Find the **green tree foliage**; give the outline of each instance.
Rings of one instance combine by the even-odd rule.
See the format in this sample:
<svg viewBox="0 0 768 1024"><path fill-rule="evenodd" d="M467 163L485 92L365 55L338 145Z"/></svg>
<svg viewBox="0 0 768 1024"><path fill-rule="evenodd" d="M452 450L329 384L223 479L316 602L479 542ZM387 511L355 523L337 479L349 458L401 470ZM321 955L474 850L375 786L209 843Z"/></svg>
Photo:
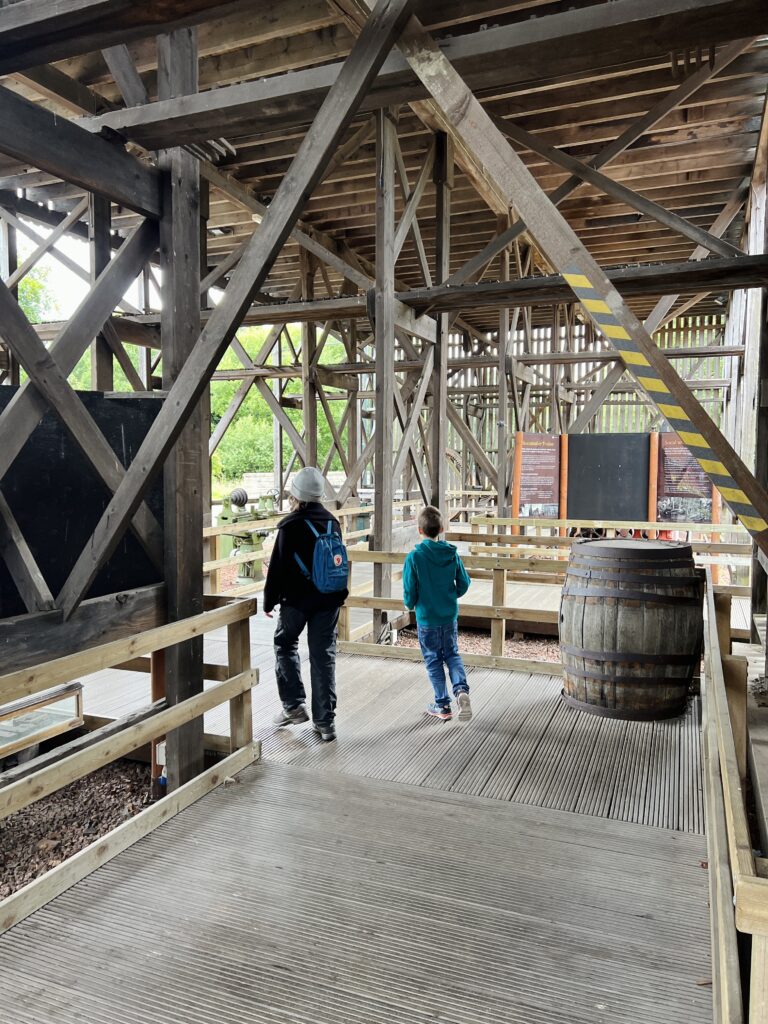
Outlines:
<svg viewBox="0 0 768 1024"><path fill-rule="evenodd" d="M273 469L273 415L255 387L250 390L213 457L213 475L220 481L234 481L249 472L267 472ZM19 301L30 321L36 323L54 320L61 314L48 280L48 268L39 264L20 282ZM219 423L240 385L240 381L213 381L210 388L212 429ZM89 350L84 353L68 379L76 390L91 390L91 356ZM238 331L239 339L251 356L255 356L270 330L266 326ZM321 465L332 445L332 436L321 406L318 410L318 456ZM326 364L342 362L347 358L343 345L335 339L329 339L323 348L322 361ZM220 362L220 369L238 369L242 365L230 348ZM115 390L131 391L130 386L121 368L115 363ZM286 410L300 434L303 429L301 410ZM293 380L287 383L286 394L301 394L301 381ZM138 370L139 354L137 347L125 345L126 351ZM337 424L342 414L343 402L330 402ZM288 465L292 452L290 442L285 440L284 465ZM283 345L282 362L293 362L293 354ZM330 468L341 469L337 455ZM297 328L289 328L293 336L299 336ZM270 362L277 363L277 357L274 352ZM346 429L342 435L346 443Z"/></svg>
<svg viewBox="0 0 768 1024"><path fill-rule="evenodd" d="M213 475L222 480L235 480L250 472L267 472L273 469L273 416L265 401L254 386L249 392L218 448L213 461ZM211 406L212 428L219 422L240 386L240 381L214 381L211 385ZM255 356L269 332L268 327L242 329L237 336L250 355ZM318 411L318 456L322 463L332 445L332 436L321 407ZM346 357L343 344L330 338L323 348L322 360L325 364L343 362ZM236 369L242 366L233 351L228 350L221 362L220 369ZM288 410L288 415L300 433L303 428L302 415L300 410ZM301 383L293 379L287 384L286 394L301 394ZM337 423L340 419L343 403L331 402ZM284 466L288 463L292 453L291 444L285 443ZM283 361L287 362L294 357L283 352ZM337 456L331 468L341 468ZM274 355L271 361L276 362Z"/></svg>
<svg viewBox="0 0 768 1024"><path fill-rule="evenodd" d="M48 268L39 264L25 275L19 283L19 304L32 324L55 320L59 314L58 305L49 285L49 273Z"/></svg>

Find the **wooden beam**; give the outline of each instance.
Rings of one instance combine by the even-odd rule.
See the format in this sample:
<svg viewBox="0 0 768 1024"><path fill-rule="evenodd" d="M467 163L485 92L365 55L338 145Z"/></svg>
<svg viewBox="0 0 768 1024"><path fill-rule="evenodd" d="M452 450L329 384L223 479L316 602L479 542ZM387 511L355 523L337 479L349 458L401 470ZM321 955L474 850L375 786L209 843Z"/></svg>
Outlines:
<svg viewBox="0 0 768 1024"><path fill-rule="evenodd" d="M168 174L163 216L160 223L160 249L163 278L163 297L161 327L164 390L170 391L183 368L200 332L200 181L197 160L189 153L175 147L159 154L160 167ZM169 620L174 621L200 614L203 608L203 463L204 441L202 403L198 398L166 461L163 474L165 579L167 587ZM158 87L163 98L191 95L197 92L197 50L195 29L183 28L158 37ZM171 707L203 692L203 638L196 637L165 651L165 694ZM167 736L167 769L169 789L175 790L203 771L203 722L198 717Z"/></svg>
<svg viewBox="0 0 768 1024"><path fill-rule="evenodd" d="M401 475L405 464L406 458L410 453L415 468L420 469L418 462L418 454L415 448L414 439L416 429L424 404L427 388L431 382L434 356L434 347L427 354L420 384L413 398L407 421L403 426L403 432L396 454L392 473L393 481L397 481Z"/></svg>
<svg viewBox="0 0 768 1024"><path fill-rule="evenodd" d="M445 514L447 483L448 416L447 380L450 342L450 323L447 314L441 313L438 318L431 386L432 394L432 416L430 421L429 454L430 472L432 488L431 504ZM434 139L435 151L433 167L433 180L435 188L435 218L436 226L435 277L439 285L448 279L450 271L451 213L451 198L454 181L454 157L452 140L444 133L438 133Z"/></svg>
<svg viewBox="0 0 768 1024"><path fill-rule="evenodd" d="M455 407L452 401L448 400L446 404L446 408L448 419L471 452L477 463L478 467L486 476L490 483L494 483L496 479L496 468L489 459L483 447L463 420L461 415Z"/></svg>
<svg viewBox="0 0 768 1024"><path fill-rule="evenodd" d="M12 291L18 283L39 261L55 244L62 235L71 228L73 224L78 223L89 208L89 199L84 197L63 220L59 223L29 256L26 260L13 271L7 279L6 284Z"/></svg>
<svg viewBox="0 0 768 1024"><path fill-rule="evenodd" d="M157 225L147 220L127 240L50 347L49 354L64 375L68 376L74 369L90 341L104 324L125 290L134 279L157 245ZM0 481L4 476L48 410L48 404L30 381L25 381L21 388L0 415Z"/></svg>
<svg viewBox="0 0 768 1024"><path fill-rule="evenodd" d="M114 494L125 474L124 467L79 398L68 384L66 376L42 342L6 286L0 282L0 313L3 325L3 337L28 375L33 386L60 420L72 439L93 467L105 486ZM156 520L146 505L141 505L133 522L136 535L150 558L157 565L162 564L162 533Z"/></svg>
<svg viewBox="0 0 768 1024"><path fill-rule="evenodd" d="M709 46L713 38L726 43L738 37L756 37L766 28L760 0L701 0L695 8L690 0L666 0L663 10L645 0L617 0L613 2L448 37L440 41L447 59L466 77L470 87L488 89L541 79L541 67L550 65L558 45L558 75L626 62L627 33L632 33L634 59L673 50L684 37L687 47ZM92 120L93 131L106 126L151 149L163 144L184 144L220 135L257 134L273 129L307 124L338 77L341 64L332 64L207 91L194 101L179 103L156 103L131 110L114 112ZM421 100L427 93L397 54L392 56L359 107L366 112L394 104Z"/></svg>
<svg viewBox="0 0 768 1024"><path fill-rule="evenodd" d="M585 430L593 417L599 410L625 373L624 363L620 361L610 369L603 380L597 386L576 418L568 427L568 433L579 433Z"/></svg>
<svg viewBox="0 0 768 1024"><path fill-rule="evenodd" d="M102 50L102 54L109 70L119 88L126 106L131 107L148 103L149 99L146 88L136 68L128 48L125 44L117 44Z"/></svg>
<svg viewBox="0 0 768 1024"><path fill-rule="evenodd" d="M431 113L453 137L462 155L462 166L472 165L481 170L505 204L514 205L547 258L562 271L571 288L600 331L609 338L645 392L687 446L759 546L768 551L768 496L689 390L655 346L651 338L614 289L605 274L511 148L429 34L412 17L398 44L432 96Z"/></svg>
<svg viewBox="0 0 768 1024"><path fill-rule="evenodd" d="M93 285L109 263L111 255L110 235L111 231L111 203L102 196L92 194L89 198L89 229L90 275L91 285ZM100 333L95 338L91 347L91 386L93 390L105 392L114 390L114 364L112 347Z"/></svg>
<svg viewBox="0 0 768 1024"><path fill-rule="evenodd" d="M728 291L740 288L760 288L768 284L768 255L750 255L726 259L703 259L646 266L635 266L606 270L606 276L623 296L630 298L667 294L673 289L677 294L704 291ZM398 293L398 299L417 310L429 307L433 312L466 309L497 308L505 304L512 306L542 306L572 301L572 293L563 275L550 275L539 277L526 277L515 280L459 285L435 285L431 289L421 288ZM720 230L720 225L713 224L712 231ZM654 330L655 319L649 323Z"/></svg>
<svg viewBox="0 0 768 1024"><path fill-rule="evenodd" d="M649 217L703 246L712 252L727 257L743 255L743 250L693 224L669 210L616 181L593 167L555 147L547 144L537 136L508 120L494 116L493 120L500 131L513 141L549 160L645 216Z"/></svg>
<svg viewBox="0 0 768 1024"><path fill-rule="evenodd" d="M376 373L374 483L374 505L373 546L378 550L389 550L392 546L393 467L392 463L395 377L394 353L395 345L394 303L395 283L394 250L395 228L395 164L396 130L390 111L383 110L376 113L376 265L374 334ZM391 593L391 571L388 566L374 565L374 589L385 596ZM374 637L378 639L384 620L381 612L376 610L373 619Z"/></svg>
<svg viewBox="0 0 768 1024"><path fill-rule="evenodd" d="M431 147L413 190L411 190L399 141L396 138L395 161L398 180L405 204L401 219L396 230L394 244L394 259L396 263L408 232L412 233L415 246L425 285L429 287L432 281L421 232L416 215L418 207L429 179L435 149Z"/></svg>
<svg viewBox="0 0 768 1024"><path fill-rule="evenodd" d="M24 604L29 612L43 611L53 608L53 596L28 546L21 530L4 496L0 492L0 555L3 559Z"/></svg>
<svg viewBox="0 0 768 1024"><path fill-rule="evenodd" d="M156 627L165 621L165 585L154 585L85 601L75 615L65 624L61 612L56 610L15 616L0 620L0 651L4 672L18 671L51 659L86 649ZM0 695L4 702L11 699L0 685Z"/></svg>
<svg viewBox="0 0 768 1024"><path fill-rule="evenodd" d="M712 78L725 69L752 45L754 37L738 39L723 48L717 54L713 63L707 63L684 79L678 87L665 95L642 116L625 129L615 140L603 147L597 155L590 160L590 166L597 168L605 166L636 142ZM506 231L496 236L480 251L451 276L449 284L464 283L483 270L496 255L525 231L525 222L516 222ZM582 184L582 179L573 174L550 194L550 201L557 206Z"/></svg>
<svg viewBox="0 0 768 1024"><path fill-rule="evenodd" d="M146 386L125 349L111 318L105 321L102 333L102 337L111 350L112 354L117 361L132 389L137 392L146 392Z"/></svg>
<svg viewBox="0 0 768 1024"><path fill-rule="evenodd" d="M94 135L66 119L58 117L38 104L31 103L0 85L0 151L27 164L50 172L60 178L103 196L144 216L157 217L161 211L160 176L157 170L144 164L113 143Z"/></svg>
<svg viewBox="0 0 768 1024"><path fill-rule="evenodd" d="M745 179L718 215L710 229L710 234L716 236L724 233L728 228L742 207L746 198L749 183ZM658 302L645 321L644 325L649 334L653 334L659 327L666 316L678 300L679 294L672 293L668 288ZM704 261L709 254L709 249L701 244L694 249L689 258L689 262ZM707 260L708 264L715 262Z"/></svg>
<svg viewBox="0 0 768 1024"><path fill-rule="evenodd" d="M67 616L76 608L102 564L117 544L132 513L184 425L252 301L254 293L261 287L298 217L301 208L334 152L337 144L408 16L408 0L380 0L303 142L288 174L282 181L229 284L222 302L211 311L211 317L187 360L128 472L129 478L100 521L88 550L83 552L57 600Z"/></svg>
<svg viewBox="0 0 768 1024"><path fill-rule="evenodd" d="M74 113L81 114L97 115L112 108L112 104L97 93L70 76L54 65L44 64L34 67L29 67L13 75L15 79L29 85L43 97L50 99Z"/></svg>
<svg viewBox="0 0 768 1024"><path fill-rule="evenodd" d="M21 4L7 5L0 28L0 73L5 74L18 69L104 48L115 43L123 43L186 25L193 25L235 10L252 10L261 5L252 0L166 0L161 5L154 0L68 0L54 4L47 0L26 0Z"/></svg>

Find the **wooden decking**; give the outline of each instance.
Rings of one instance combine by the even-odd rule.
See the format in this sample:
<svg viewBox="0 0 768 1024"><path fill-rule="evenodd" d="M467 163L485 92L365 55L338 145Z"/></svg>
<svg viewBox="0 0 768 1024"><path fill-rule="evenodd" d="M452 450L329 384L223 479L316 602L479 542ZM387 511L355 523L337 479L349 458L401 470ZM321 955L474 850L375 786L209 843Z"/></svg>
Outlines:
<svg viewBox="0 0 768 1024"><path fill-rule="evenodd" d="M558 677L470 669L474 715L468 723L427 720L428 682L419 663L345 655L338 659L338 742L323 745L307 725L277 730L270 721L277 708L269 620L258 618L252 628L252 658L263 674L254 694L254 724L265 758L231 785L211 793L0 938L0 1024L408 1024L592 1024L596 1022L695 1024L712 1021L708 892L696 705L677 723L623 723L587 715L560 703ZM147 701L147 675L110 672L86 681L86 710L93 714L120 715ZM224 661L223 637L206 640L206 660ZM206 731L227 732L225 711L206 715Z"/></svg>
<svg viewBox="0 0 768 1024"><path fill-rule="evenodd" d="M74 1024L75 1020L116 1024L235 1024L425 1024L569 1024L603 1022L686 1024L711 1020L704 842L699 836L303 768L268 763L242 773L238 784L212 793L0 939L0 972L3 979L2 1024Z"/></svg>
<svg viewBox="0 0 768 1024"><path fill-rule="evenodd" d="M264 687L255 696L254 725L267 759L309 768L416 785L428 788L570 811L695 833L703 832L697 705L692 704L684 718L664 722L630 723L592 716L568 707L560 700L561 678L479 669L468 671L476 718L470 723L432 721L423 713L430 691L422 666L355 656L340 659L338 677L340 742L336 745L320 744L309 725L277 730L271 723L275 697ZM220 715L210 723L217 728Z"/></svg>

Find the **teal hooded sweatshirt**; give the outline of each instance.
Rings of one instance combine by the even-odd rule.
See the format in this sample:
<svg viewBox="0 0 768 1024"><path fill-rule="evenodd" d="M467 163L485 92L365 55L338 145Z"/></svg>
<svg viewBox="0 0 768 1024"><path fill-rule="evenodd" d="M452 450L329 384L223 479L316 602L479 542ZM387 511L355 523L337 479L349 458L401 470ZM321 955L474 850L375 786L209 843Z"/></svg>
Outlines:
<svg viewBox="0 0 768 1024"><path fill-rule="evenodd" d="M458 619L458 598L466 593L470 585L470 580L455 546L444 541L425 539L407 555L403 572L404 604L410 610L415 609L417 625L431 627L449 625Z"/></svg>

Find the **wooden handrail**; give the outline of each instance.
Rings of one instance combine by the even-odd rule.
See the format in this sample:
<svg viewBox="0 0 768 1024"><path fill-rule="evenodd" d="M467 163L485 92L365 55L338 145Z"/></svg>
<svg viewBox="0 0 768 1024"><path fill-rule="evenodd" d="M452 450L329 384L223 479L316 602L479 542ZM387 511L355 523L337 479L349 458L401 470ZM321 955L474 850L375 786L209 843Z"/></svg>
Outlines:
<svg viewBox="0 0 768 1024"><path fill-rule="evenodd" d="M256 613L257 603L252 599L246 599L135 635L0 676L0 699L4 703L48 689L77 677L112 667L136 657L167 648L225 625L247 619Z"/></svg>
<svg viewBox="0 0 768 1024"><path fill-rule="evenodd" d="M57 791L72 782L113 761L201 715L224 702L233 700L250 689L258 679L258 670L248 669L143 721L129 727L20 780L0 789L0 820L40 799Z"/></svg>
<svg viewBox="0 0 768 1024"><path fill-rule="evenodd" d="M526 517L504 518L489 516L475 516L470 521L470 525L480 525L528 527L533 529L569 527L578 528L609 529L674 530L707 534L733 532L746 534L745 528L740 524L689 523L683 522L650 522L573 519L554 519ZM483 539L481 534L478 539Z"/></svg>
<svg viewBox="0 0 768 1024"><path fill-rule="evenodd" d="M459 603L459 615L463 617L496 620L508 620L555 623L559 620L557 610L527 609L509 607L502 605L482 605ZM402 599L374 595L360 596L351 594L344 604L349 608L377 610L388 610L404 612L406 609Z"/></svg>
<svg viewBox="0 0 768 1024"><path fill-rule="evenodd" d="M463 542L478 545L497 545L519 549L528 547L554 551L571 548L576 538L553 536L526 536L485 532L481 533L458 530L451 530L445 534L445 540L452 542ZM719 553L752 556L752 543L734 543L698 541L690 541L694 553Z"/></svg>

